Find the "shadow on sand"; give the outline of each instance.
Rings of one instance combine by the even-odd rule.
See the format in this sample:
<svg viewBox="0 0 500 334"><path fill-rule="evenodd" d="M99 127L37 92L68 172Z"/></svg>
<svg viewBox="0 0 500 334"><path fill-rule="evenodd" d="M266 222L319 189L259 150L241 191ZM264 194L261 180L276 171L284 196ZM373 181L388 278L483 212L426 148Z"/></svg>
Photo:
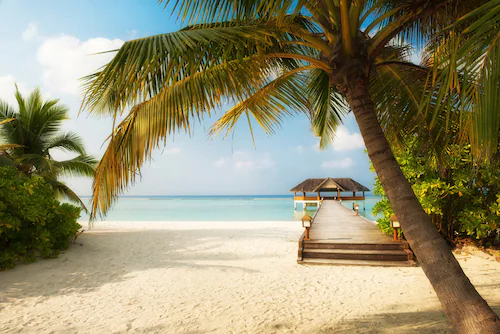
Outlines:
<svg viewBox="0 0 500 334"><path fill-rule="evenodd" d="M299 237L271 231L250 230L243 232L231 229L202 230L177 230L159 229L157 230L98 230L82 234L73 245L56 259L46 259L27 265L20 264L14 269L0 273L0 311L2 303L28 297L46 297L63 293L87 293L99 288L105 284L117 283L129 279L133 272L161 268L187 267L203 269L209 267L225 272L257 273L257 270L233 264L237 261L248 259L262 259L272 255L235 252L220 249L224 244L233 240L237 242L253 243L264 238L293 240ZM295 261L294 254L290 254L291 261Z"/></svg>
<svg viewBox="0 0 500 334"><path fill-rule="evenodd" d="M378 334L393 333L416 334L429 334L454 333L450 324L443 311L439 310L432 311L408 312L396 312L372 315L350 320L346 320L336 323L329 323L313 327L307 332L312 334L321 333L350 334L354 333L361 334ZM266 331L270 333L293 330L292 328L288 328L286 324L277 323L269 326ZM493 306L494 311L500 315L500 306Z"/></svg>

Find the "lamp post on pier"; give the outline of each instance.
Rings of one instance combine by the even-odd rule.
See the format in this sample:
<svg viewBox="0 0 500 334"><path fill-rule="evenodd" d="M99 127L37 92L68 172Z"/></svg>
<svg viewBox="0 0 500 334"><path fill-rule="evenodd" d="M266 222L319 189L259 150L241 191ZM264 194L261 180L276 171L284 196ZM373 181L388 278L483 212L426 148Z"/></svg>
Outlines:
<svg viewBox="0 0 500 334"><path fill-rule="evenodd" d="M395 214L393 214L390 218L390 225L392 229L393 227L393 241L398 241L399 237L398 236L398 229L400 229L400 224Z"/></svg>
<svg viewBox="0 0 500 334"><path fill-rule="evenodd" d="M305 236L304 240L310 240L309 235L309 230L311 226L312 220L312 218L307 214L301 219L302 221L302 225L305 229Z"/></svg>
<svg viewBox="0 0 500 334"><path fill-rule="evenodd" d="M360 215L359 214L359 204L355 203L353 203L353 208L356 213L356 216Z"/></svg>

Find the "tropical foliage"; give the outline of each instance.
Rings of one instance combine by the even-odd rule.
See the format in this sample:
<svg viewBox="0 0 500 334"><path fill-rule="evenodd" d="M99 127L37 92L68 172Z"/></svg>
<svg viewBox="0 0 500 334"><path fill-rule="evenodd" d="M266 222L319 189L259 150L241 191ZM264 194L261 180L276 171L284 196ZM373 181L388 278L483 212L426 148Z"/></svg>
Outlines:
<svg viewBox="0 0 500 334"><path fill-rule="evenodd" d="M421 108L423 112L429 115L430 127L434 126L439 119L446 119L445 131L454 131L454 127L459 127L461 136L452 138L470 143L472 152L479 163L487 162L497 154L499 144L500 114L498 110L500 106L500 97L498 93L500 86L500 12L500 0L491 0L476 9L477 4L473 1L469 2L471 10L451 24L430 43L426 46L423 63L427 66L431 66L433 70L427 83L430 88L428 92L421 102ZM458 123L448 122L453 117L458 118Z"/></svg>
<svg viewBox="0 0 500 334"><path fill-rule="evenodd" d="M469 239L484 246L489 246L500 243L500 179L498 158L489 164L476 164L469 145L451 145L447 150L447 154L438 159L434 151L422 148L414 138L405 147L392 148L404 174L411 184L415 193L426 213L430 215L434 224L443 237L453 244ZM385 197L374 206L373 213L383 215L378 220L379 226L384 232L392 234L389 218L394 213L381 185L377 177L373 194Z"/></svg>
<svg viewBox="0 0 500 334"><path fill-rule="evenodd" d="M31 177L21 176L14 167L0 167L0 270L14 267L17 261L25 263L35 261L38 256L45 258L57 257L61 250L68 248L71 240L81 227L76 221L80 215L80 208L67 204L62 204L56 199L51 185L45 182L42 177L35 176Z"/></svg>
<svg viewBox="0 0 500 334"><path fill-rule="evenodd" d="M70 132L64 133L60 132L63 123L68 117L68 109L58 103L58 100L43 101L40 91L36 89L25 99L17 89L15 95L18 106L17 111L6 103L0 100L0 166L15 166L19 172L27 176L36 175L43 177L46 183L50 185L55 193L79 204L86 210L85 205L75 193L60 180L60 176L84 176L93 177L97 160L86 153L82 140L77 134ZM57 161L52 157L51 152L57 149L78 155L71 159L63 161Z"/></svg>

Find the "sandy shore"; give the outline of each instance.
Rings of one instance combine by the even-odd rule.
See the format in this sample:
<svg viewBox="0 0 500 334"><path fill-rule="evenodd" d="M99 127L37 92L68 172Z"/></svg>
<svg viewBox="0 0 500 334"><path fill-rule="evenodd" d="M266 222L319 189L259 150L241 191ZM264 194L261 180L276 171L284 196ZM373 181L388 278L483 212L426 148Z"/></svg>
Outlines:
<svg viewBox="0 0 500 334"><path fill-rule="evenodd" d="M420 268L394 268L302 266L296 264L297 240L302 231L298 222L237 222L159 223L107 222L97 224L95 229L80 236L78 242L57 259L40 261L29 265L19 265L13 270L0 273L0 332L7 333L283 333L446 333L451 331L435 294ZM500 313L500 263L480 252L462 253L457 256L469 277L486 300Z"/></svg>

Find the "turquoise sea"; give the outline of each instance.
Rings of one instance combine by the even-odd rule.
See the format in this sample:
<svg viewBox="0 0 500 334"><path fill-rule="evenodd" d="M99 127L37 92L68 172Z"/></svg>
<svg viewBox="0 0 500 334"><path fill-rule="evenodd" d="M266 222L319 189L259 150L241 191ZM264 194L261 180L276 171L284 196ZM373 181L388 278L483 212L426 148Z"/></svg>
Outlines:
<svg viewBox="0 0 500 334"><path fill-rule="evenodd" d="M293 197L286 195L268 195L264 196L160 196L138 197L121 197L108 214L105 220L114 221L282 221L299 220L303 215L302 207L298 205L295 215L293 208ZM380 197L367 197L365 201L356 201L360 206L360 214L371 220L376 220L371 210ZM352 208L352 201L342 201L347 208ZM83 214L79 221L88 221L88 216ZM83 199L89 201L90 197Z"/></svg>

